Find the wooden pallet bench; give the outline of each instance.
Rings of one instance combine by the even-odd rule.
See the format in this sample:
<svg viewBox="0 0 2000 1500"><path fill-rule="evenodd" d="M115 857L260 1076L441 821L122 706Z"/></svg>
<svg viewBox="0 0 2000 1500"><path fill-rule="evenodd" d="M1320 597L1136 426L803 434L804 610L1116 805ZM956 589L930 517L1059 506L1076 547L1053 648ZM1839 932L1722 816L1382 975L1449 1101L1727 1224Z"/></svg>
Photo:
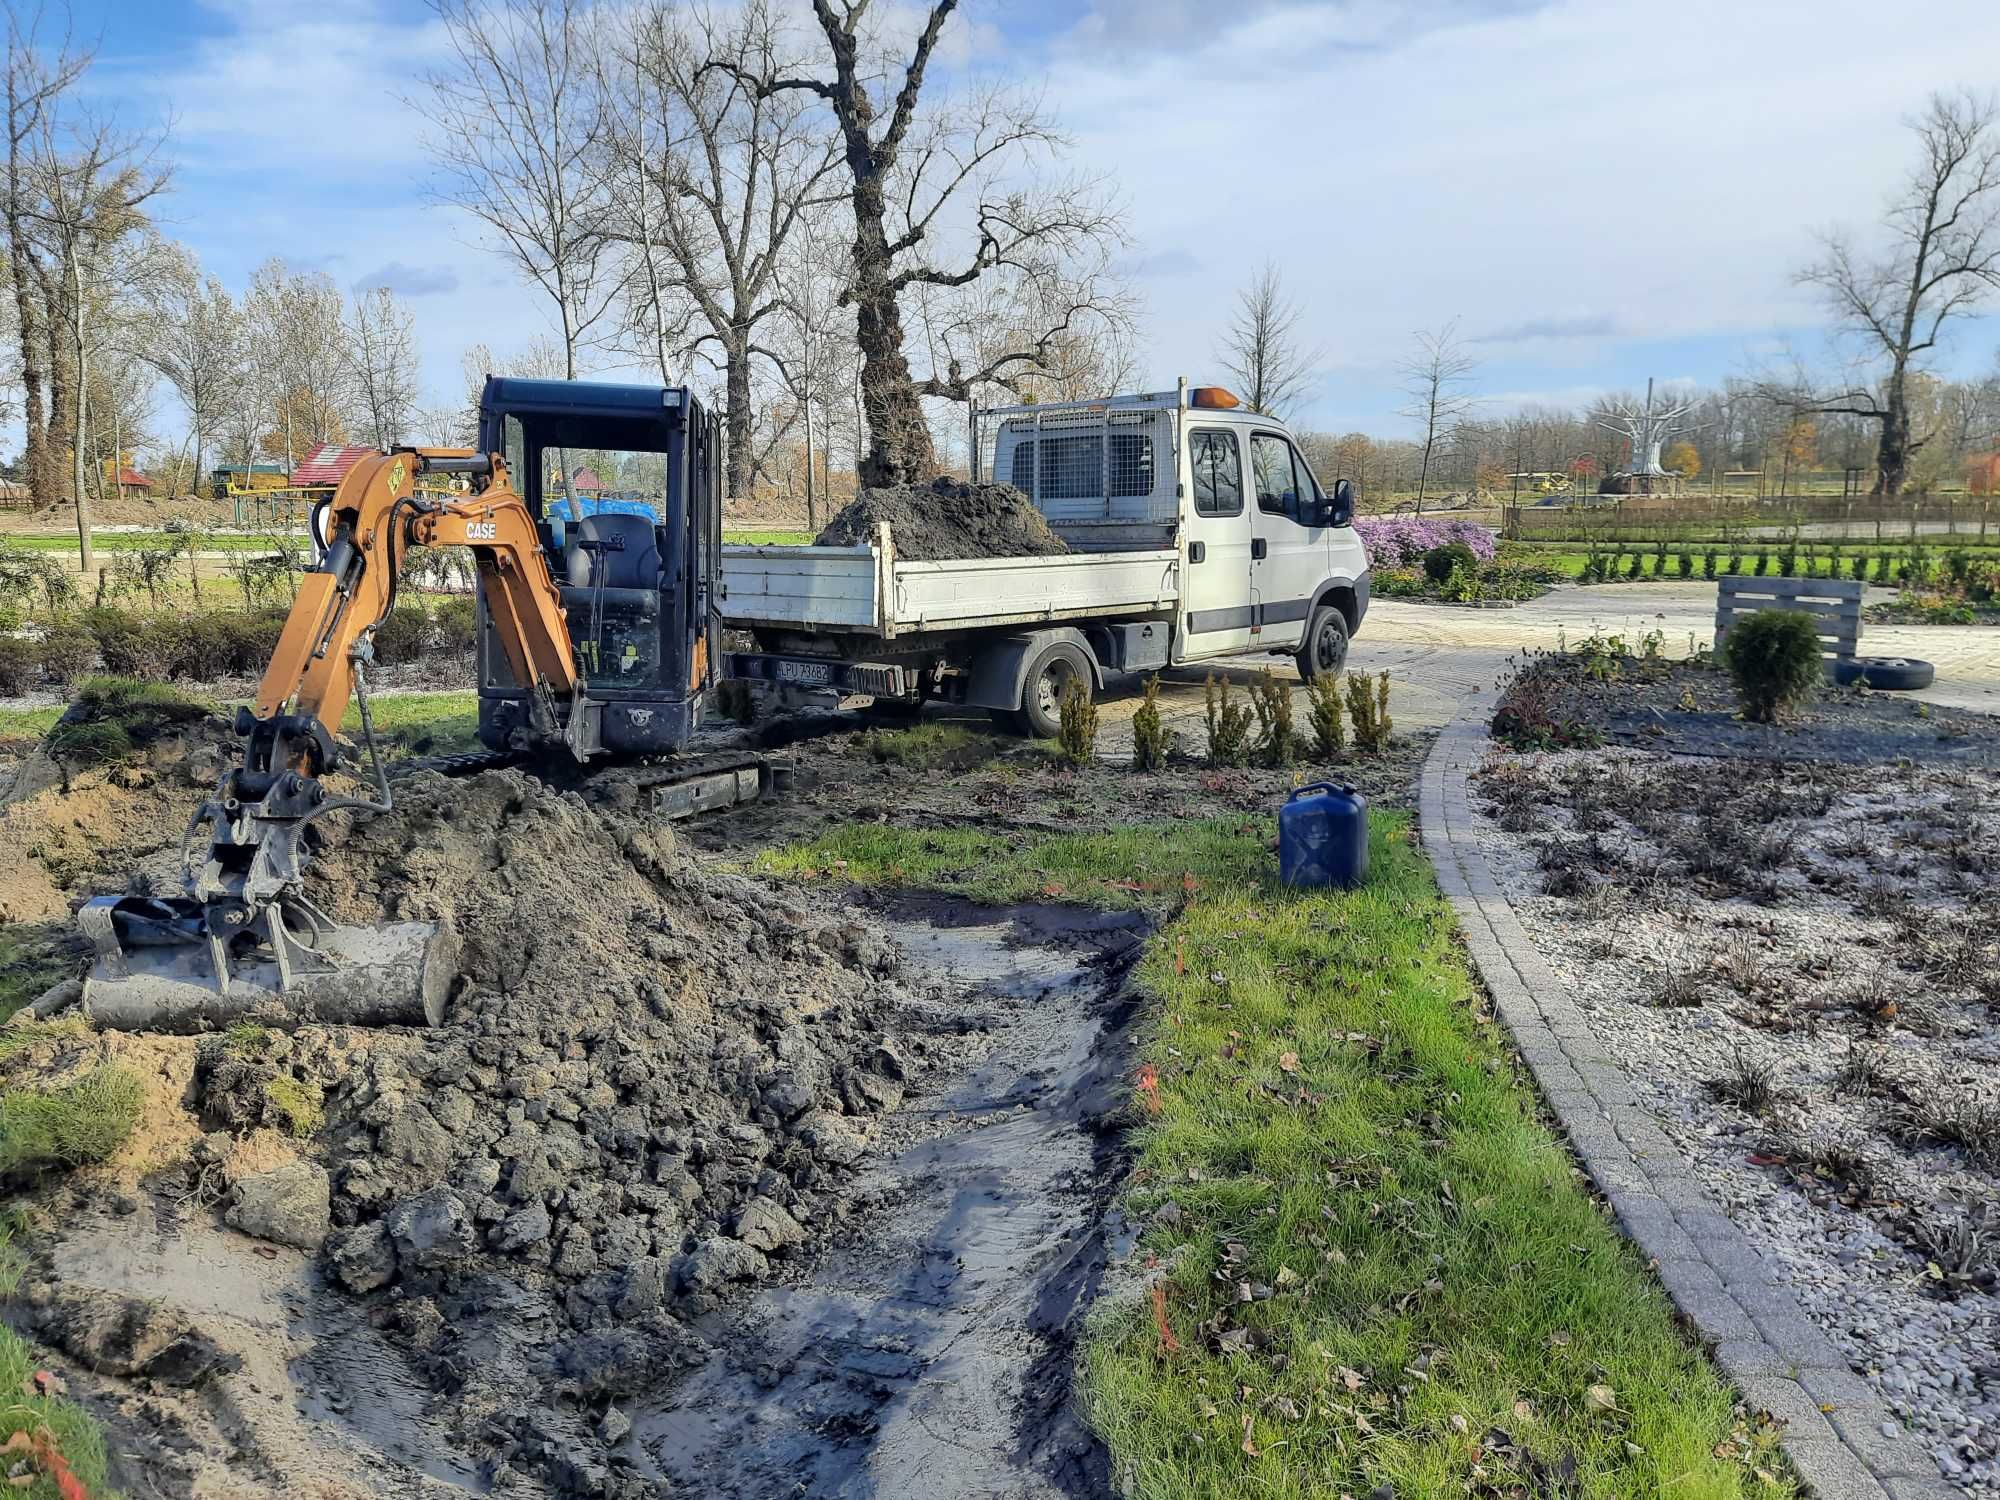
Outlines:
<svg viewBox="0 0 2000 1500"><path fill-rule="evenodd" d="M1863 583L1854 580L1780 578L1726 575L1719 579L1714 641L1718 652L1729 629L1740 619L1763 610L1780 609L1814 615L1825 656L1849 660L1859 653Z"/></svg>

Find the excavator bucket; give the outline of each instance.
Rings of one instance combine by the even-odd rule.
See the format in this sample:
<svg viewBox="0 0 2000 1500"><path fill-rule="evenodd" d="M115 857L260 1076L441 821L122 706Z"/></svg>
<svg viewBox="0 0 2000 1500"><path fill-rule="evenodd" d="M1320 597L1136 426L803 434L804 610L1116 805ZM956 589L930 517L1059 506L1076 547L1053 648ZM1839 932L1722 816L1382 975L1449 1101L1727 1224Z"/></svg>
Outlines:
<svg viewBox="0 0 2000 1500"><path fill-rule="evenodd" d="M284 1029L304 1025L439 1025L459 952L456 934L448 923L404 922L375 927L335 926L312 914L272 902L257 911L219 909L188 899L130 895L93 899L79 911L79 924L95 949L95 963L84 983L82 1006L91 1023L107 1029L194 1033L250 1022ZM288 910L304 930L294 932Z"/></svg>

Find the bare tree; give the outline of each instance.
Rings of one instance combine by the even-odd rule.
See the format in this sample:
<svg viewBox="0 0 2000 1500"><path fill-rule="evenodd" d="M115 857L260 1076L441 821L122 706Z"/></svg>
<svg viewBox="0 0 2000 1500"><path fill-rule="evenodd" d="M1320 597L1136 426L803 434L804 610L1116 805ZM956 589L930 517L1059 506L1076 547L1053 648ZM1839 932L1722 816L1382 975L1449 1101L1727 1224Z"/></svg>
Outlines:
<svg viewBox="0 0 2000 1500"><path fill-rule="evenodd" d="M143 206L166 187L170 173L152 163L153 142L119 129L110 119L82 117L60 126L51 110L42 113L33 161L40 200L29 213L30 224L45 253L29 257L41 289L51 358L50 443L67 442L72 456L71 488L76 508L81 568L87 575L94 567L85 476L87 404L93 336L92 313L120 295L126 284L116 274L124 242L144 226Z"/></svg>
<svg viewBox="0 0 2000 1500"><path fill-rule="evenodd" d="M403 441L415 414L418 396L414 373L418 358L413 317L386 286L355 295L347 328L347 343L355 397L376 447L384 451Z"/></svg>
<svg viewBox="0 0 2000 1500"><path fill-rule="evenodd" d="M1457 336L1458 322L1454 318L1439 330L1417 332L1415 354L1400 367L1410 401L1401 414L1420 425L1423 432L1415 511L1420 516L1433 460L1439 442L1477 402L1465 390L1478 363L1463 347Z"/></svg>
<svg viewBox="0 0 2000 1500"><path fill-rule="evenodd" d="M317 443L347 441L344 414L351 404L352 374L344 298L330 276L322 272L290 273L282 262L272 258L256 268L246 298L250 335L266 364L268 399L273 402L277 430L269 436L270 452L283 452L289 477L301 452Z"/></svg>
<svg viewBox="0 0 2000 1500"><path fill-rule="evenodd" d="M802 65L801 47L764 0L723 16L657 2L639 15L607 66L607 141L611 146L615 236L633 251L633 278L656 352L677 323L682 353L710 353L724 374L727 494L748 495L753 479L752 357L772 354L758 344L760 326L778 314L783 297L778 278L788 240L805 215L830 202L841 151L823 114L800 95L771 88L778 78Z"/></svg>
<svg viewBox="0 0 2000 1500"><path fill-rule="evenodd" d="M41 202L34 167L34 147L65 94L88 69L93 52L75 48L67 34L51 52L41 42L42 10L7 6L6 62L7 154L4 214L15 302L24 411L24 464L30 489L43 504L52 501L59 488L58 461L48 442L46 401L50 333L46 306L36 304L36 251L31 216ZM87 535L81 546L88 553Z"/></svg>
<svg viewBox="0 0 2000 1500"><path fill-rule="evenodd" d="M140 356L171 384L188 411L197 485L203 472L208 440L218 435L244 384L244 329L242 313L218 278L204 275L193 254L183 246L166 242L159 248L163 266L149 304L152 315L148 337L139 343Z"/></svg>
<svg viewBox="0 0 2000 1500"><path fill-rule="evenodd" d="M787 77L758 83L759 92L805 91L827 102L838 126L854 227L851 278L843 299L854 307L861 359L860 390L871 443L859 477L867 485L927 479L939 466L921 402L925 396L963 402L980 383L1008 384L1043 366L1053 339L1103 310L1110 251L1123 241L1119 214L1097 182L1048 179L1031 192L1000 181L1001 166L1066 144L1036 98L996 87L974 89L942 109L919 111L925 75L957 0L932 0L900 60L877 62L875 41L862 30L870 0L814 0L813 10L829 49L831 77ZM913 287L961 288L989 275L1015 279L1041 314L1033 337L974 368L956 360L919 378L912 373L905 346L902 299ZM974 200L969 248L955 262L941 263L929 254L949 239L950 209L964 197Z"/></svg>
<svg viewBox="0 0 2000 1500"><path fill-rule="evenodd" d="M1267 260L1249 284L1238 292L1238 309L1222 340L1221 357L1252 412L1281 416L1301 397L1324 352L1320 347L1304 347L1298 339L1302 308L1286 295L1278 267Z"/></svg>
<svg viewBox="0 0 2000 1500"><path fill-rule="evenodd" d="M1847 336L1862 350L1862 362L1879 367L1875 379L1854 381L1842 389L1794 392L1770 382L1762 390L1772 399L1788 399L1798 410L1859 417L1879 427L1873 494L1897 496L1908 478L1912 457L1931 437L1913 433L1909 381L1951 320L1974 310L2000 283L2000 132L1994 127L2000 108L1991 96L1934 93L1912 128L1920 144L1920 161L1884 218L1891 248L1877 257L1858 249L1842 231L1826 235L1822 259L1799 273L1798 281L1818 288Z"/></svg>
<svg viewBox="0 0 2000 1500"><path fill-rule="evenodd" d="M430 0L452 43L455 65L427 75L421 106L434 126L430 146L444 176L443 198L468 212L496 237L519 272L545 292L557 307L565 379L577 378L579 353L619 290L607 263L609 204L604 175L603 129L588 9L580 0ZM582 516L565 474L564 489L573 519Z"/></svg>

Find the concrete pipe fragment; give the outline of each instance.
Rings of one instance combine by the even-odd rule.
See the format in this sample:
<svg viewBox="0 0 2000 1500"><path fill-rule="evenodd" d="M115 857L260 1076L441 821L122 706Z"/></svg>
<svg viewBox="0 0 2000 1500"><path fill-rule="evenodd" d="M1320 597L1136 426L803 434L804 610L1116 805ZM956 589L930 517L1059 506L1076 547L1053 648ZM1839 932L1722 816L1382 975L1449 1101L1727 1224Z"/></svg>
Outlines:
<svg viewBox="0 0 2000 1500"><path fill-rule="evenodd" d="M125 954L124 974L110 973L102 962L83 983L82 1009L93 1025L104 1029L191 1034L249 1022L286 1030L306 1024L365 1026L440 1024L460 951L457 935L449 923L404 922L375 927L338 927L317 947L325 962L294 966L289 987L282 987L277 966L269 960L239 964L232 972L226 990L214 975L205 943L133 948Z"/></svg>

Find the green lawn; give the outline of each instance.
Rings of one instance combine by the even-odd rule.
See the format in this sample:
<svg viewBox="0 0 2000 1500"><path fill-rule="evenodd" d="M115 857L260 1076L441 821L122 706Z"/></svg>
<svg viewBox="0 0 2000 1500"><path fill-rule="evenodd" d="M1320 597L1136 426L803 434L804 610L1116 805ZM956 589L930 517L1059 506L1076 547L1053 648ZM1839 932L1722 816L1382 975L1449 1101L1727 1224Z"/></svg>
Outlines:
<svg viewBox="0 0 2000 1500"><path fill-rule="evenodd" d="M373 693L369 699L374 726L385 752L414 755L448 754L477 748L478 698L475 690L454 691ZM359 737L362 727L358 705L350 701L341 725L342 734Z"/></svg>
<svg viewBox="0 0 2000 1500"><path fill-rule="evenodd" d="M374 693L370 700L376 728L387 749L410 754L434 754L476 748L477 694L473 690L458 691ZM0 709L0 740L40 739L52 729L64 710L60 705L42 708ZM358 707L350 702L341 724L343 734L358 736L362 727ZM234 704L221 704L222 711L232 711Z"/></svg>
<svg viewBox="0 0 2000 1500"><path fill-rule="evenodd" d="M992 901L1046 895L1112 906L1185 904L1148 946L1139 977L1153 1004L1143 1044L1132 1212L1152 1223L1143 1247L1171 1267L1160 1301L1099 1319L1084 1358L1086 1407L1135 1493L1155 1497L1324 1496L1558 1493L1558 1474L1574 1465L1573 1494L1600 1497L1789 1494L1766 1434L1743 1429L1730 1391L1678 1332L1663 1292L1591 1198L1482 1011L1442 899L1401 815L1375 816L1370 884L1357 893L1299 893L1274 884L1270 819L1232 817L1036 839L957 829L850 828L761 857L763 871L941 887Z"/></svg>
<svg viewBox="0 0 2000 1500"><path fill-rule="evenodd" d="M724 530L724 543L754 545L799 546L811 544L814 536L812 532L800 530L762 529Z"/></svg>
<svg viewBox="0 0 2000 1500"><path fill-rule="evenodd" d="M111 532L93 531L92 540L94 550L114 552L157 549L179 539L171 538L164 532ZM265 538L249 535L202 533L197 540L197 551L269 551L272 544ZM74 532L63 534L6 534L6 541L25 550L44 552L72 552L77 549L78 539ZM303 542L305 534L301 528L297 537Z"/></svg>

